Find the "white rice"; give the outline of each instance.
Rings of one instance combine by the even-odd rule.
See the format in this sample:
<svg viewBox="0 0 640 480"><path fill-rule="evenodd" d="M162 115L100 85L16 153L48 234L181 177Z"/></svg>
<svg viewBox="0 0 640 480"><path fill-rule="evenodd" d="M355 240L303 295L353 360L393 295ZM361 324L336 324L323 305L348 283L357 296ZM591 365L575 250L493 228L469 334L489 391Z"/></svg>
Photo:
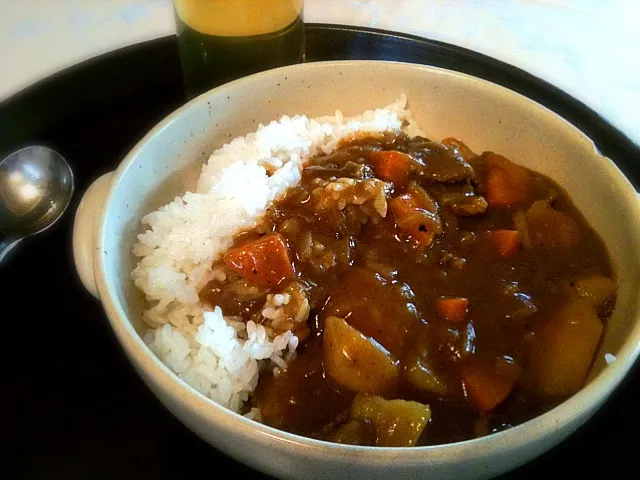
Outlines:
<svg viewBox="0 0 640 480"><path fill-rule="evenodd" d="M286 368L286 363L294 354L298 339L289 331L270 340L264 328L251 322L245 324L241 318L224 317L220 307L203 305L197 293L210 279L224 280L224 273L211 267L231 245L235 234L254 228L273 200L300 181L303 163L315 154L332 152L341 140L363 132L371 133L403 129L411 135L420 133L406 107L406 99L404 95L391 105L350 118L337 111L334 116L310 119L305 116L284 117L265 126L260 125L256 132L235 139L214 152L202 169L196 192L189 192L144 217L141 222L148 230L138 236L132 252L140 259L132 273L133 282L144 294L150 307L142 316L149 327L144 339L156 355L173 371L192 386L213 400L237 412L255 388L261 368ZM275 295L275 303L286 304L284 295ZM248 416L259 420L259 413L252 410Z"/></svg>

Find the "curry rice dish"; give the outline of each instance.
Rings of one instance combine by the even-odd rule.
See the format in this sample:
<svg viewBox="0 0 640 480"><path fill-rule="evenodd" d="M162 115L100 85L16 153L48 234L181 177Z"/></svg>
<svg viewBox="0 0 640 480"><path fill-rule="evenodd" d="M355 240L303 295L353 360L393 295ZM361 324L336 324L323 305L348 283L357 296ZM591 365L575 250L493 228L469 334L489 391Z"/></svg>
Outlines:
<svg viewBox="0 0 640 480"><path fill-rule="evenodd" d="M196 192L189 192L141 219L145 229L132 250L138 261L131 278L147 299L144 339L154 353L179 377L214 401L258 421L289 432L333 442L375 446L407 446L449 443L487 435L529 420L555 406L581 388L615 302L616 285L604 245L556 182L494 152L473 153L460 139L430 140L415 124L403 96L390 106L347 118L338 111L334 116L311 119L304 116L283 117L216 150L202 169Z"/></svg>

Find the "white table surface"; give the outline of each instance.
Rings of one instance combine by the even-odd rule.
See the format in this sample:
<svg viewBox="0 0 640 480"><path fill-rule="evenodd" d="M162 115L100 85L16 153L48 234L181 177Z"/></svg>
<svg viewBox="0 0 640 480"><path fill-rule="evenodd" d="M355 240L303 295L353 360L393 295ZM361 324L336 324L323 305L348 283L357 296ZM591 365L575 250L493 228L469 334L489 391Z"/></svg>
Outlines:
<svg viewBox="0 0 640 480"><path fill-rule="evenodd" d="M640 145L640 63L638 51L640 47L640 1L632 0L305 0L305 22L346 24L373 27L410 33L470 48L519 67L563 89L591 107ZM138 42L168 35L175 32L170 0L0 0L0 101L28 85L59 70L96 55Z"/></svg>

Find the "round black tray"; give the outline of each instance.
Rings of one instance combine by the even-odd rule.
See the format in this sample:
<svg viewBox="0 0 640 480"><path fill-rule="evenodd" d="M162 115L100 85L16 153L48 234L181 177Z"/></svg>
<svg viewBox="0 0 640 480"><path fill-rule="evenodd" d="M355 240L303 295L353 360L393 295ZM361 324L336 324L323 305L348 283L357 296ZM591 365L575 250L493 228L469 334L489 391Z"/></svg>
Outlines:
<svg viewBox="0 0 640 480"><path fill-rule="evenodd" d="M166 37L119 50L86 62L55 75L10 98L0 105L0 156L27 144L41 143L52 146L66 157L74 169L77 192L66 216L54 228L21 244L0 267L3 331L0 358L5 371L2 380L2 435L10 447L0 469L9 468L4 478L152 478L156 479L187 478L206 471L208 475L236 474L243 478L267 478L213 449L185 428L157 401L127 362L109 327L100 306L80 285L72 261L71 236L73 216L81 194L101 173L114 169L130 148L157 122L184 102L175 37ZM509 65L465 49L425 39L382 31L340 26L309 24L307 28L308 60L359 59L386 59L434 65L473 74L513 89L554 110L589 135L604 154L612 158L636 186L640 183L640 148L586 106L547 83ZM589 479L628 477L635 467L636 437L640 427L640 380L637 366L603 408L575 434L552 451L501 479L578 478Z"/></svg>

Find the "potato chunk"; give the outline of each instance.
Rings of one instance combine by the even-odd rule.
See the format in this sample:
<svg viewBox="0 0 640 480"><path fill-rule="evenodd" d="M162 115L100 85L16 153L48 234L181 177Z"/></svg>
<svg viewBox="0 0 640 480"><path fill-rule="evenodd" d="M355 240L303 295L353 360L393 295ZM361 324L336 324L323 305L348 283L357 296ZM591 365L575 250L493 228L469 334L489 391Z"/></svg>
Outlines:
<svg viewBox="0 0 640 480"><path fill-rule="evenodd" d="M491 152L487 152L482 155L485 159L485 181L486 199L490 207L503 207L517 204L525 202L529 197L531 189L531 176L530 172L521 166L500 155Z"/></svg>
<svg viewBox="0 0 640 480"><path fill-rule="evenodd" d="M370 446L375 446L376 438L375 430L371 422L361 419L353 419L342 426L337 430L332 438L332 441L343 444Z"/></svg>
<svg viewBox="0 0 640 480"><path fill-rule="evenodd" d="M413 401L397 400L386 400L378 396L368 395L357 395L352 406L352 418L365 420L373 425L376 435L376 446L410 447L416 444L431 416L430 407Z"/></svg>
<svg viewBox="0 0 640 480"><path fill-rule="evenodd" d="M367 337L338 317L328 317L326 320L323 341L325 369L330 378L347 389L360 393L380 393L391 389L397 381L399 376L398 362L392 358L391 354L373 339Z"/></svg>
<svg viewBox="0 0 640 480"><path fill-rule="evenodd" d="M575 281L573 286L577 294L595 308L598 309L608 300L615 295L617 288L616 283L609 278L603 276L595 275L592 276L581 278Z"/></svg>
<svg viewBox="0 0 640 480"><path fill-rule="evenodd" d="M544 200L534 202L525 215L526 219L529 238L533 247L552 248L567 248L574 247L580 243L581 239L579 228L575 221L567 215L553 208Z"/></svg>
<svg viewBox="0 0 640 480"><path fill-rule="evenodd" d="M429 365L428 361L420 357L414 357L410 362L405 365L407 379L411 385L418 389L438 395L447 395L450 390L445 380L443 380L435 368Z"/></svg>
<svg viewBox="0 0 640 480"><path fill-rule="evenodd" d="M591 364L603 330L603 326L594 309L589 303L583 300L575 300L561 308L550 321L545 323L536 333L537 340L533 345L530 369L533 375L533 383L540 393L551 396L572 394L581 388Z"/></svg>

